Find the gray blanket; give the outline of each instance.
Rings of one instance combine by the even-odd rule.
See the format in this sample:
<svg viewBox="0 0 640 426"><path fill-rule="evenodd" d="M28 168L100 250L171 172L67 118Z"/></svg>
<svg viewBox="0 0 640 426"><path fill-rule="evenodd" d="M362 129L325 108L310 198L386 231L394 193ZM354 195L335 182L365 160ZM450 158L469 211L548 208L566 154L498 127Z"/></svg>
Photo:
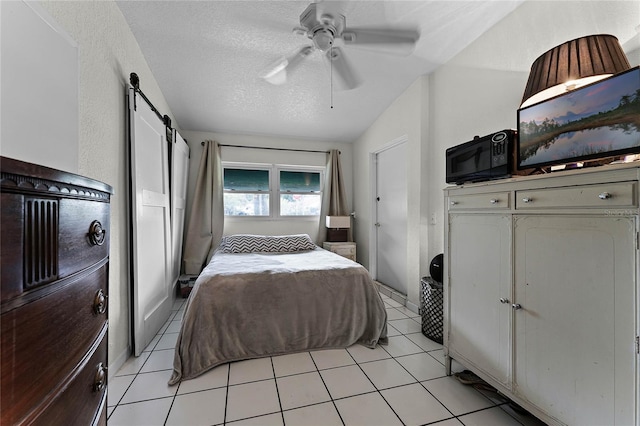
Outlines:
<svg viewBox="0 0 640 426"><path fill-rule="evenodd" d="M313 251L290 254L232 254L216 253L209 264L198 278L187 302L181 329L175 349L174 370L169 384L173 385L184 379L190 379L226 362L326 348L346 348L358 342L373 349L377 343L387 344L386 309L367 270L359 264L319 248Z"/></svg>

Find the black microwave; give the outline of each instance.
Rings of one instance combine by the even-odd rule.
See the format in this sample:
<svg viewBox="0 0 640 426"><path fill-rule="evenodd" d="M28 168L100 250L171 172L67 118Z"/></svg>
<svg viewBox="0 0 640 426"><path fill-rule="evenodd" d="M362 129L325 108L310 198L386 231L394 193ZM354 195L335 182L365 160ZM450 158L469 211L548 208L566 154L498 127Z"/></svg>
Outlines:
<svg viewBox="0 0 640 426"><path fill-rule="evenodd" d="M446 150L446 183L460 184L468 182L477 182L510 177L513 169L513 155L515 147L515 139L517 134L516 130L502 130L483 137L476 136L473 140L453 147Z"/></svg>

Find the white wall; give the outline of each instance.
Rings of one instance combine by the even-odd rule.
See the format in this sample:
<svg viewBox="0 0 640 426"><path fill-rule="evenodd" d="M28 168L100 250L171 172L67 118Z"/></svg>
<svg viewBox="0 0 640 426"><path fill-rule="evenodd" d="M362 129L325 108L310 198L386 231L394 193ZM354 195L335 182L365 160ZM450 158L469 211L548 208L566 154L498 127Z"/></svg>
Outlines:
<svg viewBox="0 0 640 426"><path fill-rule="evenodd" d="M406 136L408 141L406 164L398 164L398 171L407 173L408 188L407 193L408 202L406 275L408 280L408 299L418 306L419 300L420 261L423 256L421 243L426 237L426 219L423 215L422 200L426 182L423 178L423 166L427 160L426 153L428 149L427 136L428 104L423 101L429 97L429 77L425 76L420 78L409 87L376 121L354 144L354 180L357 184L354 188L354 208L357 214L354 226L354 238L357 243L357 260L366 267L371 268L372 236L375 213L372 209L371 162L371 155L396 139Z"/></svg>
<svg viewBox="0 0 640 426"><path fill-rule="evenodd" d="M140 78L142 90L161 112L170 116L176 125L168 106L125 20L115 2L110 1L88 2L75 1L71 2L41 2L42 6L77 43L79 51L79 120L78 173L104 182L112 186L115 192L111 200L111 251L109 271L109 351L110 373L115 374L119 363L123 362L129 354L129 320L128 315L129 293L128 260L128 229L129 217L127 212L128 186L127 136L125 91L131 71L137 73ZM56 144L60 142L47 140L42 144Z"/></svg>
<svg viewBox="0 0 640 426"><path fill-rule="evenodd" d="M227 134L186 131L182 131L182 136L187 140L190 147L190 167L188 191L187 219L190 213L197 174L203 148L201 142L205 140L214 140L221 144L260 147L323 151L334 149L340 150L342 170L345 177L345 190L347 194L347 202L349 206L353 206L353 198L352 145L347 143L340 143L247 135ZM309 234L312 239L316 238L319 224L317 220L304 219L300 220L247 218L225 219L224 235L240 233L246 233L262 235L279 235L305 233ZM326 154L223 147L222 156L222 161L240 161L271 164L322 166L326 166Z"/></svg>

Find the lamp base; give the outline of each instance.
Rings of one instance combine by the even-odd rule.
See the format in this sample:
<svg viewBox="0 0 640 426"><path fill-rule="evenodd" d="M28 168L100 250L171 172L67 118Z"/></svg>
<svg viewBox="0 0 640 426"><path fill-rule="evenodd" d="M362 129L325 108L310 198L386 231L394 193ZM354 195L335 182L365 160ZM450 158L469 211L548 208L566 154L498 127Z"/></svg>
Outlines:
<svg viewBox="0 0 640 426"><path fill-rule="evenodd" d="M347 242L348 238L348 230L346 229L337 229L327 228L327 236L326 241L329 242Z"/></svg>

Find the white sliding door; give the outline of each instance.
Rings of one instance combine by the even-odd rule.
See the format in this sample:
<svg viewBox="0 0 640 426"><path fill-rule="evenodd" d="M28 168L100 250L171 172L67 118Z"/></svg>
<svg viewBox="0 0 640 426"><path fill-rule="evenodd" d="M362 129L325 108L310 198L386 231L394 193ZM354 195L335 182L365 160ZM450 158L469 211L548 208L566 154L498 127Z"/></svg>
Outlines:
<svg viewBox="0 0 640 426"><path fill-rule="evenodd" d="M182 255L184 228L186 203L189 160L189 147L186 142L174 128L173 133L171 172L171 218L172 240L172 261L171 282L172 286L175 286L180 274Z"/></svg>
<svg viewBox="0 0 640 426"><path fill-rule="evenodd" d="M165 125L146 102L130 88L129 92L130 134L131 231L132 305L132 343L135 356L139 356L170 316L173 300L171 290L172 249L171 244L168 148Z"/></svg>

